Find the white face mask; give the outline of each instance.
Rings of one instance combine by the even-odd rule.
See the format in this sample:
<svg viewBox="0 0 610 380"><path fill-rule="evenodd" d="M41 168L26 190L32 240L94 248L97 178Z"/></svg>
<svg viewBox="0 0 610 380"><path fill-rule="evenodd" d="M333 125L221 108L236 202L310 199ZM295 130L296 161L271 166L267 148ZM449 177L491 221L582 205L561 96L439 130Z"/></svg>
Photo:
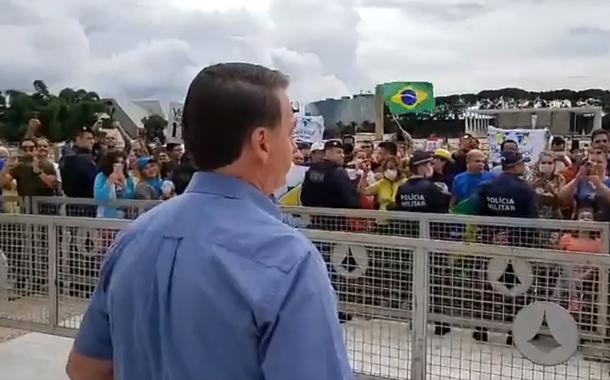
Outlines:
<svg viewBox="0 0 610 380"><path fill-rule="evenodd" d="M552 172L554 168L554 165L552 164L539 164L538 168L540 172L540 173L547 174Z"/></svg>
<svg viewBox="0 0 610 380"><path fill-rule="evenodd" d="M397 170L390 169L386 169L384 173L385 178L389 180L389 181L393 181L398 177L398 173Z"/></svg>

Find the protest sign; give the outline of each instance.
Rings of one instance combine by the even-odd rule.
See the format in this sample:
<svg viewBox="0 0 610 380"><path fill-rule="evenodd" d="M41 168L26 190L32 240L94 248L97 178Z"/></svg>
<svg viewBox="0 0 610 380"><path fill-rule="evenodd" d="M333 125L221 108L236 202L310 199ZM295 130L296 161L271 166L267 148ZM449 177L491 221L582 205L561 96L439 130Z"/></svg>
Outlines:
<svg viewBox="0 0 610 380"><path fill-rule="evenodd" d="M324 118L321 116L310 116L296 115L297 123L295 133L295 141L300 142L311 143L318 142L322 141L325 127L324 124Z"/></svg>
<svg viewBox="0 0 610 380"><path fill-rule="evenodd" d="M488 126L489 159L492 163L500 163L500 146L503 141L508 140L513 140L518 143L519 150L523 155L533 161L537 161L540 155L546 148L551 135L548 129L502 129Z"/></svg>
<svg viewBox="0 0 610 380"><path fill-rule="evenodd" d="M428 151L432 152L440 148L442 148L443 140L444 139L438 138L431 138L426 141L425 150Z"/></svg>
<svg viewBox="0 0 610 380"><path fill-rule="evenodd" d="M182 120L183 104L179 103L172 102L169 104L169 108L167 117L168 123L164 131L164 134L167 142L172 143L182 143Z"/></svg>

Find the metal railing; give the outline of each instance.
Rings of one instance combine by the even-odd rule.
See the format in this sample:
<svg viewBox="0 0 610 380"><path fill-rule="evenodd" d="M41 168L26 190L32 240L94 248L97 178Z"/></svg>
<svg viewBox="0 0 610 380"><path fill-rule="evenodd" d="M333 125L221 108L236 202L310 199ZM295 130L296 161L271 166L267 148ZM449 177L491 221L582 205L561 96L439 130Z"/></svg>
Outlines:
<svg viewBox="0 0 610 380"><path fill-rule="evenodd" d="M316 230L304 230L305 235L317 246L325 260L343 312L351 318L344 324L345 341L354 372L381 378L400 379L608 379L610 352L607 330L608 296L601 281L610 271L610 256L514 246L486 244ZM75 334L98 276L102 260L116 233L130 222L124 220L22 215L0 215L0 247L8 260L7 282L0 293L0 326L70 336Z"/></svg>
<svg viewBox="0 0 610 380"><path fill-rule="evenodd" d="M469 215L413 213L407 212L296 207L281 207L285 222L298 228L331 231L336 231L454 241L462 241L474 243L509 245L533 248L543 248L554 249L558 247L559 240L562 235L577 230L587 230L601 239L603 252L610 253L610 235L609 224L604 222L587 222L560 220L486 217ZM95 217L97 206L116 208L123 210L126 219L133 219L161 203L161 201L135 200L118 200L101 204L92 199L60 197L0 197L3 202L17 203L24 214Z"/></svg>

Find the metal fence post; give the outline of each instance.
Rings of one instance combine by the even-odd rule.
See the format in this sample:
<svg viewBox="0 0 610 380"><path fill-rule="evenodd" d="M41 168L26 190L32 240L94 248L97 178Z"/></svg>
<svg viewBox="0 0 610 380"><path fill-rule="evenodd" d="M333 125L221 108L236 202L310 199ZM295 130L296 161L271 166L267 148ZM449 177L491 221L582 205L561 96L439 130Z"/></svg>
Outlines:
<svg viewBox="0 0 610 380"><path fill-rule="evenodd" d="M57 277L58 257L57 226L54 221L49 221L47 225L46 225L48 237L48 267L49 311L50 316L49 319L49 323L52 330L58 327L58 293L57 288L58 284Z"/></svg>
<svg viewBox="0 0 610 380"><path fill-rule="evenodd" d="M610 287L610 280L609 272L610 268L606 267L601 267L599 270L599 290L597 303L599 316L597 322L597 326L600 336L608 337L607 325L608 315L608 306ZM601 230L600 237L602 245L602 253L606 254L610 254L610 228L606 223Z"/></svg>
<svg viewBox="0 0 610 380"><path fill-rule="evenodd" d="M429 270L428 266L429 258L429 253L424 247L417 247L414 251L413 299L413 326L412 349L411 376L411 380L426 380L427 340L427 322L429 295L429 288L428 284L429 278Z"/></svg>
<svg viewBox="0 0 610 380"><path fill-rule="evenodd" d="M26 196L22 198L22 202L21 203L23 206L23 213L26 214L33 214L35 213L33 209L33 200L31 196Z"/></svg>
<svg viewBox="0 0 610 380"><path fill-rule="evenodd" d="M420 228L419 233L419 237L422 239L430 239L430 219L426 216L422 215L419 219Z"/></svg>
<svg viewBox="0 0 610 380"><path fill-rule="evenodd" d="M4 302L8 301L9 288L8 273L9 272L8 261L2 250L0 250L0 305Z"/></svg>

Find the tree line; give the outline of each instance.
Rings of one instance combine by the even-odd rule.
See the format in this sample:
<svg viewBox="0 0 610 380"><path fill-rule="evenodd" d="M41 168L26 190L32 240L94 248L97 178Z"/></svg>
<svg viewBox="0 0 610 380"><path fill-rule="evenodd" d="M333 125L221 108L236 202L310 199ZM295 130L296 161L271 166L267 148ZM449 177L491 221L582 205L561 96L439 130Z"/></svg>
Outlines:
<svg viewBox="0 0 610 380"><path fill-rule="evenodd" d="M33 91L29 93L15 90L0 91L0 139L6 141L19 141L26 133L29 120L33 118L40 120L41 126L40 133L54 142L62 141L72 138L76 131L84 126L92 127L96 125L108 128L112 122L109 104L103 101L96 92L83 89L64 88L57 94L52 94L43 80L35 80L33 84ZM465 94L437 97L437 108L435 114L423 115L404 115L397 118L391 118L386 114L385 126L387 132L395 132L397 123L408 125L427 120L447 121L459 119L464 110L478 101L489 99L547 100L568 99L574 104L579 100L594 99L602 106L606 114L603 125L605 129L610 129L610 90L591 89L582 91L560 90L541 92L531 92L515 88L506 89L481 91L477 94ZM145 138L149 141L166 141L163 132L167 122L162 115L152 115L142 120ZM334 134L353 134L359 132L373 132L375 128L374 121L367 121L359 125L353 122L347 124L339 123L328 131L334 130ZM99 118L103 114L108 114L111 118Z"/></svg>
<svg viewBox="0 0 610 380"><path fill-rule="evenodd" d="M26 133L30 119L39 119L42 125L38 132L54 142L61 141L72 138L76 131L84 126L92 127L98 120L100 115L108 112L108 105L100 99L97 93L83 89L64 88L57 94L52 94L45 83L37 79L33 84L33 92L29 93L15 90L8 90L0 93L0 139L7 141L19 141Z"/></svg>

